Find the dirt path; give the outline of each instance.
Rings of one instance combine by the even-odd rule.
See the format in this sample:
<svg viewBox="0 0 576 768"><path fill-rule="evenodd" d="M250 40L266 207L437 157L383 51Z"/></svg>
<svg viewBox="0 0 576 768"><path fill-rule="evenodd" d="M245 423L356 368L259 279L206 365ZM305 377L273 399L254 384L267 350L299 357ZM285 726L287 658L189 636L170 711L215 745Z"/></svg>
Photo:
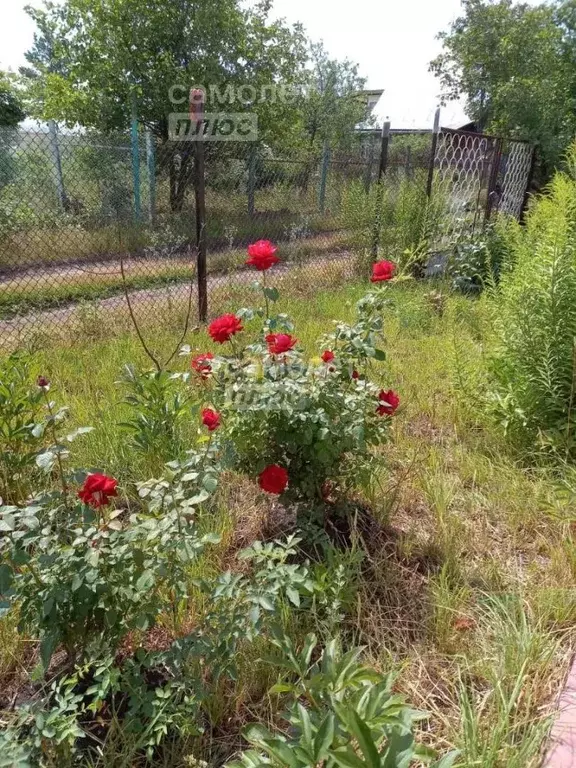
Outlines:
<svg viewBox="0 0 576 768"><path fill-rule="evenodd" d="M80 324L82 317L93 312L97 313L98 319L105 324L119 314L127 315L126 299L122 293L116 296L73 303L55 309L34 311L8 319L0 320L0 347L16 347L38 332L60 335ZM132 306L136 314L145 321L157 317L159 312L166 312L175 306L182 307L186 305L190 290L190 283L182 283L154 288L131 290L129 294ZM274 268L275 278L283 281L292 272L299 271L302 279L306 277L311 281L315 275L329 280L331 272L346 270L353 262L354 256L349 252L341 252L306 261L304 265L285 263ZM251 270L240 269L226 274L216 274L208 276L208 297L214 299L217 307L233 295L235 290L248 288L259 276ZM196 316L197 288L193 285L193 317ZM109 262L105 267L112 268Z"/></svg>

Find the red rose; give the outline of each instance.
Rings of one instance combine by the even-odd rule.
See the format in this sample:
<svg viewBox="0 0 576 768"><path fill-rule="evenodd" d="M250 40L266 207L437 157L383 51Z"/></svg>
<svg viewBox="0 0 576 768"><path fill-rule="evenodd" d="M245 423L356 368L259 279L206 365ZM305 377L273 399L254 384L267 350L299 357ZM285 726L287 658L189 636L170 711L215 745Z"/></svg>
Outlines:
<svg viewBox="0 0 576 768"><path fill-rule="evenodd" d="M272 266L281 260L276 256L277 248L269 240L260 240L248 246L249 259L246 262L247 265L254 266L257 270L262 271L268 270Z"/></svg>
<svg viewBox="0 0 576 768"><path fill-rule="evenodd" d="M82 487L78 493L78 496L84 504L97 508L109 504L109 497L117 496L117 480L102 474L95 473L87 476Z"/></svg>
<svg viewBox="0 0 576 768"><path fill-rule="evenodd" d="M201 413L203 425L207 427L208 431L212 432L217 429L220 425L220 414L216 411L207 407L206 409L203 409Z"/></svg>
<svg viewBox="0 0 576 768"><path fill-rule="evenodd" d="M204 379L208 378L212 371L211 363L207 362L215 358L212 353L208 352L209 353L204 353L197 356L191 360L191 368L199 374Z"/></svg>
<svg viewBox="0 0 576 768"><path fill-rule="evenodd" d="M371 279L371 282L376 282L387 281L393 278L396 267L394 263L386 260L375 263L373 266L373 271Z"/></svg>
<svg viewBox="0 0 576 768"><path fill-rule="evenodd" d="M270 354L283 354L289 352L297 343L299 341L288 334L270 334L265 337Z"/></svg>
<svg viewBox="0 0 576 768"><path fill-rule="evenodd" d="M244 329L240 320L235 314L224 314L212 322L208 327L208 331L212 339L216 342L221 344L230 340L231 337Z"/></svg>
<svg viewBox="0 0 576 768"><path fill-rule="evenodd" d="M331 351L327 350L322 354L321 359L326 363L332 362L335 358L335 354Z"/></svg>
<svg viewBox="0 0 576 768"><path fill-rule="evenodd" d="M400 403L400 398L392 389L387 391L381 391L379 394L379 398L380 404L377 408L377 413L380 415L392 415L398 407Z"/></svg>
<svg viewBox="0 0 576 768"><path fill-rule="evenodd" d="M360 375L358 371L354 369L351 375L352 379L357 380L360 378Z"/></svg>
<svg viewBox="0 0 576 768"><path fill-rule="evenodd" d="M50 382L49 381L46 377L42 376L38 376L37 380L36 382L38 387L44 389L48 387L49 387Z"/></svg>
<svg viewBox="0 0 576 768"><path fill-rule="evenodd" d="M269 493L279 495L286 489L288 482L288 473L286 469L277 465L269 465L260 473L258 481L261 489Z"/></svg>

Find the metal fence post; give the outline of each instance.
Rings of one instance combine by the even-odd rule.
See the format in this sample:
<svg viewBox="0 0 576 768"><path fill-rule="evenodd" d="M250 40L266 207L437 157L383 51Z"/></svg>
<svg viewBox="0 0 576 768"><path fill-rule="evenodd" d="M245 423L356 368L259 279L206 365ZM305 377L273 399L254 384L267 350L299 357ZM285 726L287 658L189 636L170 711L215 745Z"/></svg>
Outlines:
<svg viewBox="0 0 576 768"><path fill-rule="evenodd" d="M323 147L319 193L319 204L320 212L324 213L325 209L327 182L330 160L330 148L328 142L325 140Z"/></svg>
<svg viewBox="0 0 576 768"><path fill-rule="evenodd" d="M386 121L384 124L382 131L381 149L378 172L378 184L376 198L376 204L371 254L373 259L377 259L381 228L382 214L382 206L384 179L386 173L388 161L388 154L390 135L390 122Z"/></svg>
<svg viewBox="0 0 576 768"><path fill-rule="evenodd" d="M428 171L427 185L426 190L428 198L431 198L433 186L433 181L437 148L438 142L438 138L440 131L440 115L441 111L438 107L435 113L431 149L431 154Z"/></svg>
<svg viewBox="0 0 576 768"><path fill-rule="evenodd" d="M206 212L205 195L205 159L203 134L204 100L204 91L200 89L190 89L190 120L198 124L198 129L196 133L195 152L195 172L194 177L196 214L197 266L198 292L198 313L200 322L206 322L208 313L207 262Z"/></svg>
<svg viewBox="0 0 576 768"><path fill-rule="evenodd" d="M154 222L156 214L156 177L155 154L155 147L153 134L150 129L146 129L146 146L147 166L149 190L149 218L151 223Z"/></svg>
<svg viewBox="0 0 576 768"><path fill-rule="evenodd" d="M368 196L371 184L372 176L372 169L374 157L374 145L375 143L370 135L368 151L368 157L365 175L364 183L365 191Z"/></svg>
<svg viewBox="0 0 576 768"><path fill-rule="evenodd" d="M56 184L58 200L61 207L65 212L68 206L68 200L64 185L62 168L61 157L57 134L57 126L55 120L48 120L50 147L54 165L54 176Z"/></svg>
<svg viewBox="0 0 576 768"><path fill-rule="evenodd" d="M521 225L524 223L529 201L530 197L530 190L534 176L536 165L537 154L536 150L536 146L532 146L532 150L530 166L526 182L526 186L519 220Z"/></svg>
<svg viewBox="0 0 576 768"><path fill-rule="evenodd" d="M134 214L136 222L139 222L141 218L141 205L140 182L140 153L138 129L137 109L136 98L133 94L131 109L132 114L131 121L131 140L132 160L133 182Z"/></svg>
<svg viewBox="0 0 576 768"><path fill-rule="evenodd" d="M497 195L497 186L500 169L502 155L503 141L501 138L496 138L492 144L492 154L490 170L488 176L488 184L485 204L484 227L490 219L494 206L495 199ZM473 227L473 233L475 230L476 218L475 216Z"/></svg>
<svg viewBox="0 0 576 768"><path fill-rule="evenodd" d="M255 211L255 200L256 178L256 161L257 159L256 146L253 141L249 146L248 155L248 180L247 185L248 207L248 215L253 218Z"/></svg>

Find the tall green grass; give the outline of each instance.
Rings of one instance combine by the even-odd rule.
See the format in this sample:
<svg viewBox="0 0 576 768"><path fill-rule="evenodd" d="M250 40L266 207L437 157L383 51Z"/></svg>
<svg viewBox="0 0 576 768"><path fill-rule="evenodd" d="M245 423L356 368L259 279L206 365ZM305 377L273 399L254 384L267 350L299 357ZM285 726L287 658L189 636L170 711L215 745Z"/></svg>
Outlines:
<svg viewBox="0 0 576 768"><path fill-rule="evenodd" d="M509 434L525 447L552 448L564 457L576 455L576 439L574 434L576 397L576 173L556 173L544 194L535 201L528 214L525 227L512 223L505 231L508 264L504 264L500 285L488 301L494 315L494 338L488 340L488 364L492 401L496 413ZM576 146L572 153L572 168L576 169Z"/></svg>

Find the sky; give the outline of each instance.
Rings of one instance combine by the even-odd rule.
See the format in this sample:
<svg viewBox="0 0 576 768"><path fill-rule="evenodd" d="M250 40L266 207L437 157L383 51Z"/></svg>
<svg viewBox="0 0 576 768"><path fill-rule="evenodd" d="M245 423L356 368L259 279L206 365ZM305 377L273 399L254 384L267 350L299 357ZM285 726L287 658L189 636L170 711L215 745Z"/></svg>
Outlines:
<svg viewBox="0 0 576 768"><path fill-rule="evenodd" d="M272 15L286 18L290 23L301 21L314 41L322 40L330 55L336 58L347 58L360 65L360 74L367 78L367 88L385 90L375 113L380 119L389 118L393 128L422 128L431 127L438 100L438 81L428 70L429 61L441 50L441 44L436 38L437 33L446 28L459 14L460 0L352 0L347 2L331 0L274 0ZM25 63L24 53L33 41L34 25L23 10L25 5L41 6L40 0L0 0L0 12L3 22L0 28L0 67L15 69ZM463 105L454 101L442 110L441 125L454 126L466 122Z"/></svg>

